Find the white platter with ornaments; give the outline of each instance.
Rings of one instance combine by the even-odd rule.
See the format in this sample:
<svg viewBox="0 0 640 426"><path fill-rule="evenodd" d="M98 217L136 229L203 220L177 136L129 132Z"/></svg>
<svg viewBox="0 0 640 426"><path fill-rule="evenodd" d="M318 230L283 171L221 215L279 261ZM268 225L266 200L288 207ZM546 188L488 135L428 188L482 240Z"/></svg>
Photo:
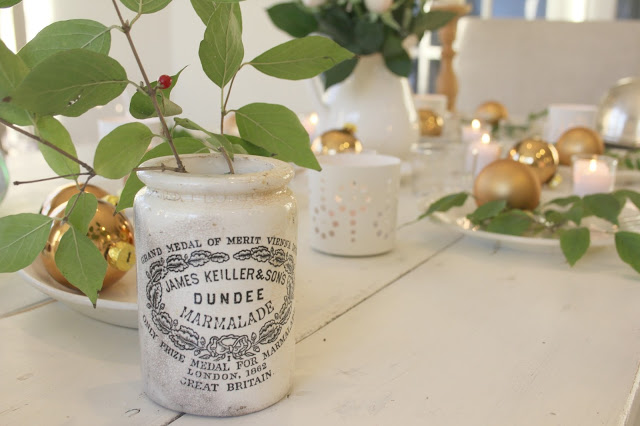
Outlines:
<svg viewBox="0 0 640 426"><path fill-rule="evenodd" d="M479 241L493 243L509 249L532 252L561 252L559 239L548 237L521 236L501 234L487 231L480 229L469 221L466 216L474 211L477 207L473 198L469 197L463 206L453 208L445 212L435 212L430 216L433 221L449 227ZM596 248L609 247L614 245L613 230L612 225L605 221L594 217L584 218L583 222L590 228L590 250ZM632 223L634 226L626 226L625 229L637 232L640 227L640 223L630 222L630 219L638 216L638 210L630 204L627 204L619 217L621 224ZM552 197L543 197L547 200L561 196L556 194ZM421 206L424 211L428 208L428 204Z"/></svg>
<svg viewBox="0 0 640 426"><path fill-rule="evenodd" d="M68 288L54 280L46 270L41 260L39 258L29 266L19 272L23 278L38 290L78 312L94 319L111 324L129 328L138 328L136 282L136 270L135 266L122 277L118 282L101 292L95 308L85 295Z"/></svg>

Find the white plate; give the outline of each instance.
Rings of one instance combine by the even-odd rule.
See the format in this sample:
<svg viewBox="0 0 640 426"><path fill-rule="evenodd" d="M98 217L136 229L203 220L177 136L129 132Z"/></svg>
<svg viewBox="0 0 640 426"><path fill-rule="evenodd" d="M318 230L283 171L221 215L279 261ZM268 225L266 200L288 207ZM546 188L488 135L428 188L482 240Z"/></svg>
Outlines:
<svg viewBox="0 0 640 426"><path fill-rule="evenodd" d="M507 247L513 249L529 251L537 251L560 250L559 239L553 238L517 236L495 233L477 229L465 216L474 211L476 206L471 196L462 207L454 208L446 212L436 212L431 217L437 222L447 225L473 238L498 243L503 247ZM612 233L606 231L612 227L606 221L595 218L589 218L588 222L590 229L590 237L591 241L590 248L610 246L614 244L614 239ZM587 223L586 219L583 223Z"/></svg>
<svg viewBox="0 0 640 426"><path fill-rule="evenodd" d="M49 275L39 257L34 263L19 272L27 281L37 289L80 313L103 322L130 328L138 328L137 313L136 274L135 267L116 283L105 290L101 291L95 309L86 296L67 288L56 281Z"/></svg>

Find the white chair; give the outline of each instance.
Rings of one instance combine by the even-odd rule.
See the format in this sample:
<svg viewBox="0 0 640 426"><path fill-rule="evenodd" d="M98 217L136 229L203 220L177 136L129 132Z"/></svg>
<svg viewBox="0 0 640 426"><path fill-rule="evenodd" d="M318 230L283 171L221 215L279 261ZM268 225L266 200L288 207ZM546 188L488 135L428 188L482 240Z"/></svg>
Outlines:
<svg viewBox="0 0 640 426"><path fill-rule="evenodd" d="M608 89L623 77L640 75L640 22L620 21L584 22L580 23L553 21L529 21L518 19L483 19L465 16L459 22L454 68L458 78L459 89L456 109L465 116L471 115L478 105L488 100L495 100L504 104L513 117L523 117L532 112L540 111L552 103L572 103L597 104Z"/></svg>

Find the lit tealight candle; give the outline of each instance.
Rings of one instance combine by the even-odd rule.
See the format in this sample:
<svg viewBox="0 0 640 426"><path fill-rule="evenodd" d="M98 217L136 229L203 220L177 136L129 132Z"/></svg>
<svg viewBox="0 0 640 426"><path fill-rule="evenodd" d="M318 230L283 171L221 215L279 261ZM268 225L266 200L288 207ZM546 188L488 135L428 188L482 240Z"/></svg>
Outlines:
<svg viewBox="0 0 640 426"><path fill-rule="evenodd" d="M466 171L470 173L475 177L479 174L482 169L494 161L500 158L501 150L501 146L497 142L493 141L488 133L483 133L480 140L470 144L467 151L466 164Z"/></svg>
<svg viewBox="0 0 640 426"><path fill-rule="evenodd" d="M314 136L319 119L318 113L314 112L308 114L299 114L299 118L301 123L312 139Z"/></svg>
<svg viewBox="0 0 640 426"><path fill-rule="evenodd" d="M611 192L613 190L615 181L615 173L617 162L614 158L602 156L574 156L573 163L573 191L575 195L582 196L590 194Z"/></svg>
<svg viewBox="0 0 640 426"><path fill-rule="evenodd" d="M482 127L481 123L478 119L474 119L469 126L463 126L462 133L462 139L464 143L472 143L476 142L480 140L485 130Z"/></svg>

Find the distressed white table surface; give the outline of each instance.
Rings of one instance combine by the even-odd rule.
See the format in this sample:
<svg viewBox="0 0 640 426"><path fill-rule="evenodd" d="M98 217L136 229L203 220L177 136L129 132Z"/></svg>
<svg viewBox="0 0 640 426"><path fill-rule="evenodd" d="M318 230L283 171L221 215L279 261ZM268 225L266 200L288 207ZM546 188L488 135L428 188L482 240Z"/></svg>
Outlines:
<svg viewBox="0 0 640 426"><path fill-rule="evenodd" d="M557 253L525 253L478 242L424 221L400 229L397 249L387 255L356 259L326 256L311 251L305 243L306 224L305 201L302 193L296 303L297 366L294 386L288 398L261 412L233 419L199 418L167 410L148 400L141 391L137 332L92 320L42 296L14 274L0 275L0 424L189 425L193 424L384 425L399 423L414 425L613 425L634 424L633 394L640 357L640 276L618 260L613 249L593 250L571 270ZM60 182L43 189L32 185L13 189L1 207L3 214L37 208L45 193ZM400 223L415 217L415 205L406 188L402 198Z"/></svg>

